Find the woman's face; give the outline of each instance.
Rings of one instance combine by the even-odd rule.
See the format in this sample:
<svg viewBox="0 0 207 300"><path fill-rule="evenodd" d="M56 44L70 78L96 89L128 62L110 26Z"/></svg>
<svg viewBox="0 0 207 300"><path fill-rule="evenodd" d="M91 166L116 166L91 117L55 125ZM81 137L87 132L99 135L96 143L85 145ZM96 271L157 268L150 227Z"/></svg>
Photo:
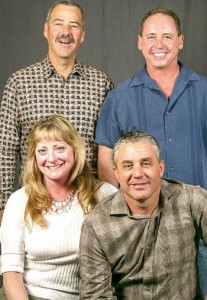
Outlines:
<svg viewBox="0 0 207 300"><path fill-rule="evenodd" d="M38 142L35 150L35 154L38 167L44 177L46 185L50 183L55 182L59 183L63 185L67 182L70 175L71 170L74 164L74 151L72 147L63 141L45 140L41 140L43 141Z"/></svg>

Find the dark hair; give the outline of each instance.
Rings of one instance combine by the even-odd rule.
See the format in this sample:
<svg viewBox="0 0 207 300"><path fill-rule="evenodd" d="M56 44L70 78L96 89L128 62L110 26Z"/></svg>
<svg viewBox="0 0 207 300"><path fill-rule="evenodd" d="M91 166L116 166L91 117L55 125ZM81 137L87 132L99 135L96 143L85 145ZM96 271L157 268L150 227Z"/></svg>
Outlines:
<svg viewBox="0 0 207 300"><path fill-rule="evenodd" d="M85 17L84 12L81 6L75 2L71 0L62 0L55 2L50 8L47 14L46 21L47 22L49 21L51 16L52 12L57 5L63 5L76 7L80 10L82 18L83 26L84 29L85 27Z"/></svg>
<svg viewBox="0 0 207 300"><path fill-rule="evenodd" d="M131 143L135 143L142 142L142 141L151 143L157 155L158 161L160 161L161 160L160 149L159 145L157 141L153 136L148 133L144 131L140 131L136 130L138 131L132 131L125 134L117 140L114 146L113 151L113 159L115 167L116 165L116 158L119 148L122 144Z"/></svg>
<svg viewBox="0 0 207 300"><path fill-rule="evenodd" d="M140 24L140 36L142 36L144 24L147 18L155 14L159 14L167 15L173 18L175 23L176 29L178 33L178 36L182 35L181 34L181 23L180 19L176 13L172 10L168 8L167 8L158 7L153 9L148 12L147 13L143 18Z"/></svg>

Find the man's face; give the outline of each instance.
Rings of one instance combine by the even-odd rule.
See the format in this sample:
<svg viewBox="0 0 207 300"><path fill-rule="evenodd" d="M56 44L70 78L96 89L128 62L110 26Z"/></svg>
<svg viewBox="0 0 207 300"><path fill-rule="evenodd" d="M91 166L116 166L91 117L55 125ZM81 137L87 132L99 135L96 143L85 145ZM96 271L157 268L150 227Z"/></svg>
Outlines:
<svg viewBox="0 0 207 300"><path fill-rule="evenodd" d="M137 202L142 206L146 204L152 204L158 202L159 197L161 182L161 178L163 174L164 170L164 161L159 161L155 150L151 143L144 141L139 142L122 144L119 148L116 155L116 163L115 174L122 190L126 201L128 204Z"/></svg>
<svg viewBox="0 0 207 300"><path fill-rule="evenodd" d="M142 52L146 60L147 68L158 69L168 68L172 66L177 65L178 55L178 51L183 48L183 42L184 38L183 35L178 36L178 34L174 20L171 16L165 15L158 13L147 18L144 24L143 29L142 36L138 35L138 47Z"/></svg>
<svg viewBox="0 0 207 300"><path fill-rule="evenodd" d="M80 45L84 40L85 32L83 28L83 22L80 10L76 7L64 5L60 4L55 7L51 14L50 20L45 23L44 32L44 36L48 39L49 53L50 59L56 60L60 58L71 59L75 59L77 51Z"/></svg>

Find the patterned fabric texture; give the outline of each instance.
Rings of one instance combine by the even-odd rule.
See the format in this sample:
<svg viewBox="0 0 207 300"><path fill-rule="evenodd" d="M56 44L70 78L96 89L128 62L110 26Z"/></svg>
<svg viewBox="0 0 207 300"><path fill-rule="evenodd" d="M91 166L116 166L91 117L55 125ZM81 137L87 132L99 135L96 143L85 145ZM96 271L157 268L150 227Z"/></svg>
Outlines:
<svg viewBox="0 0 207 300"><path fill-rule="evenodd" d="M113 88L112 81L103 73L89 66L76 61L72 72L65 81L56 71L47 57L43 61L18 71L9 78L4 91L0 114L0 204L4 207L12 191L14 180L17 156L20 152L20 158L21 170L24 164L27 150L27 143L28 135L34 123L45 115L54 114L60 114L67 118L74 126L78 131L82 137L86 146L87 155L87 159L96 169L97 161L97 147L94 141L94 133L100 108L103 103L106 96L107 92Z"/></svg>
<svg viewBox="0 0 207 300"><path fill-rule="evenodd" d="M198 291L198 278L196 262L196 256L198 248L198 240L202 236L207 245L207 191L198 187L171 180L162 180L162 186L159 204L150 219L141 219L131 215L123 197L122 191L98 204L94 210L83 223L80 248L80 265L81 283L80 287L81 299L126 299L131 300L138 299L153 300L183 300L202 299Z"/></svg>

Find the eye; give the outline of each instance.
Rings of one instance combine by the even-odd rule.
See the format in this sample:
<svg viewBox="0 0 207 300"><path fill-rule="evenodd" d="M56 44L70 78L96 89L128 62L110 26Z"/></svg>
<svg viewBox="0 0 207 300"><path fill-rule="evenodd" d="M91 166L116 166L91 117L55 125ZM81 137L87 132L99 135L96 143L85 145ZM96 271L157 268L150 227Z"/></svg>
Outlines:
<svg viewBox="0 0 207 300"><path fill-rule="evenodd" d="M164 35L163 38L167 40L168 39L172 39L172 35Z"/></svg>
<svg viewBox="0 0 207 300"><path fill-rule="evenodd" d="M152 40L156 37L154 35L150 35L148 36L147 37L148 40Z"/></svg>
<svg viewBox="0 0 207 300"><path fill-rule="evenodd" d="M144 161L143 163L142 161L142 166L145 167L150 167L151 165L152 164L148 161Z"/></svg>
<svg viewBox="0 0 207 300"><path fill-rule="evenodd" d="M40 154L42 156L46 154L46 149L39 149L37 150L38 154Z"/></svg>
<svg viewBox="0 0 207 300"><path fill-rule="evenodd" d="M70 27L75 29L79 29L80 27L80 25L75 23L71 23L73 24L70 24Z"/></svg>
<svg viewBox="0 0 207 300"><path fill-rule="evenodd" d="M56 26L62 26L62 23L58 22L53 24Z"/></svg>
<svg viewBox="0 0 207 300"><path fill-rule="evenodd" d="M62 153L60 152L64 152L65 148L65 146L57 146L56 148L57 152Z"/></svg>
<svg viewBox="0 0 207 300"><path fill-rule="evenodd" d="M133 165L131 164L124 164L123 166L124 170L128 170L132 169Z"/></svg>

